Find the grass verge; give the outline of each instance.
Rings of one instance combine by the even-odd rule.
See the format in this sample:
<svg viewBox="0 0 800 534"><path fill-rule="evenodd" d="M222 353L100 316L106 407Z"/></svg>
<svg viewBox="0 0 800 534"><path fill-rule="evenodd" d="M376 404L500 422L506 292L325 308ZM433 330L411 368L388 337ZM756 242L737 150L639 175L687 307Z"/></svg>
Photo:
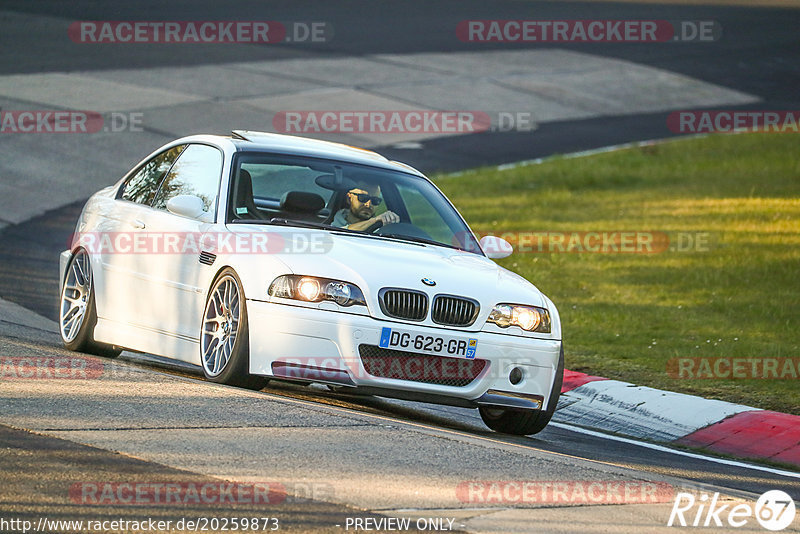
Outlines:
<svg viewBox="0 0 800 534"><path fill-rule="evenodd" d="M539 164L505 169L483 168L456 175L434 176L436 183L454 203L477 233L522 233L518 245L525 249L498 263L528 279L552 299L561 313L568 368L634 383L800 415L800 378L779 368L780 379L700 379L678 378L667 372L669 360L680 358L800 358L800 139L797 135L753 133L680 140L579 158L554 158ZM563 248L579 250L600 243L579 232L608 232L637 231L639 240L655 237L657 251L664 233L671 238L667 250L652 253L566 252L541 235L564 236ZM693 373L702 370L698 361Z"/></svg>

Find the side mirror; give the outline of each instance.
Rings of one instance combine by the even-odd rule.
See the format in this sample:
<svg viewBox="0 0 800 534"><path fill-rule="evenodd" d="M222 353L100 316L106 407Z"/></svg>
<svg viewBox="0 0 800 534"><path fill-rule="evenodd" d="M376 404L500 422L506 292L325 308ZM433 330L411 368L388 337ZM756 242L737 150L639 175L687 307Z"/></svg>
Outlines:
<svg viewBox="0 0 800 534"><path fill-rule="evenodd" d="M497 236L487 235L480 239L480 245L482 249L489 258L496 259L504 258L510 256L513 252L513 248L511 244L505 240Z"/></svg>
<svg viewBox="0 0 800 534"><path fill-rule="evenodd" d="M169 199L167 202L167 210L172 213L177 215L196 219L202 217L205 213L203 200L196 196L192 195L179 195Z"/></svg>

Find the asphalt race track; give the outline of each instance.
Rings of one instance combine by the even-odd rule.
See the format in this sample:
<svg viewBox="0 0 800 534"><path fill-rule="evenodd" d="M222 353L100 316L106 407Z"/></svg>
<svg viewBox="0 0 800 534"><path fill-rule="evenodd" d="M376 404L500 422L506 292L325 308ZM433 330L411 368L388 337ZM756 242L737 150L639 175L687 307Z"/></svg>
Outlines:
<svg viewBox="0 0 800 534"><path fill-rule="evenodd" d="M752 503L766 490L781 489L800 502L800 473L665 448L586 431L559 420L536 437L512 437L488 432L476 411L341 394L324 388L273 383L258 393L207 383L197 369L156 357L126 352L114 362L62 350L57 330L58 253L64 249L84 201L94 191L113 182L150 151L173 138L192 133L223 133L235 127L272 130L275 114L289 109L469 109L485 111L494 121L488 132L446 135L337 134L317 136L369 147L429 173L498 164L677 135L667 128L667 115L679 109L800 109L800 4L696 5L691 3L471 1L433 2L209 2L74 2L5 0L0 7L0 109L7 110L81 109L140 120L140 127L88 134L0 134L0 357L74 357L99 372L85 380L0 380L0 532L23 532L1 520L76 520L215 517L277 517L281 530L342 532L357 518L387 527L386 518L449 518L453 530L473 532L665 532L675 491L719 492L728 504ZM601 19L714 20L723 32L714 42L604 43L469 43L456 38L458 22L479 19ZM267 44L92 44L69 41L66 28L77 21L230 20L324 21L334 37L326 42ZM206 502L177 508L151 502L136 505L92 503L80 497L87 484L215 483L278 484L288 496L265 503ZM661 500L520 502L509 496L491 501L484 493L467 499L459 489L471 481L516 481L618 484L638 491L643 483L670 490ZM503 113L530 113L535 129L500 129L494 120ZM41 531L114 531L53 526ZM754 520L737 532L763 532ZM705 532L730 532L730 528L699 527Z"/></svg>

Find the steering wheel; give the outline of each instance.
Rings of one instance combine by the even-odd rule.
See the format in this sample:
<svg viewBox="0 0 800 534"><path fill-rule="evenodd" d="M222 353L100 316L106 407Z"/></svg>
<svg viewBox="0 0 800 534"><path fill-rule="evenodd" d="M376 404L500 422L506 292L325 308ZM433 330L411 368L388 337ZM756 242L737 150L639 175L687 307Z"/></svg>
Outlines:
<svg viewBox="0 0 800 534"><path fill-rule="evenodd" d="M376 231L382 227L384 222L379 219L374 223L368 227L363 230L363 232L368 233L377 233Z"/></svg>

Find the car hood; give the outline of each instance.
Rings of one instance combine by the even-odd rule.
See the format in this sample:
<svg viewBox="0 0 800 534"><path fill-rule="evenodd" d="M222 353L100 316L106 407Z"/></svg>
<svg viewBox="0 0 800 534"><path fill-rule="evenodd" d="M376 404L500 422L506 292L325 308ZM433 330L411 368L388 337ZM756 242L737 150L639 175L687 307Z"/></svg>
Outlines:
<svg viewBox="0 0 800 534"><path fill-rule="evenodd" d="M503 268L484 256L450 248L365 235L339 233L313 229L238 224L230 229L236 233L267 232L284 244L283 250L273 255L289 268L293 274L327 277L357 284L369 301L377 302L377 291L385 287L405 288L423 291L431 296L441 293L468 297L479 301L483 310L501 302L506 302L546 307L546 300L539 290L525 279ZM426 285L422 279L431 279L436 286Z"/></svg>

